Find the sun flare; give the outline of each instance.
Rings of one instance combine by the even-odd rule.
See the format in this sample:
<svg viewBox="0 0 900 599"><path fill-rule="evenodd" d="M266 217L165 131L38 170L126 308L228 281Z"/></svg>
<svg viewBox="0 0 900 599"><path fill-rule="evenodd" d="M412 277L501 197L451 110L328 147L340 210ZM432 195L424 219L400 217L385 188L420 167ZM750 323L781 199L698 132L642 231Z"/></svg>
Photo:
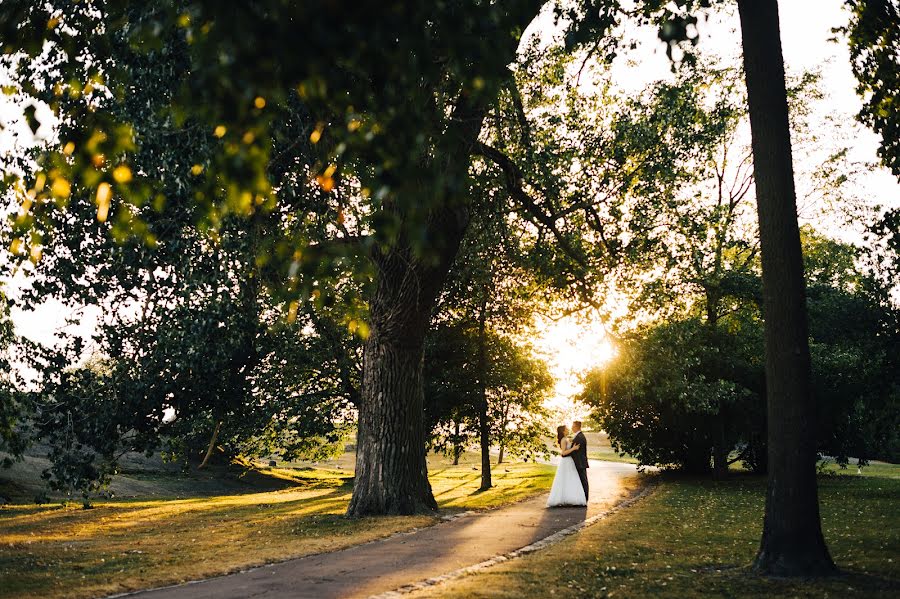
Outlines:
<svg viewBox="0 0 900 599"><path fill-rule="evenodd" d="M548 362L552 374L556 380L556 384L553 395L547 402L547 407L559 413L561 417L568 419L583 417L589 413L589 407L575 399L582 389L580 377L592 369L606 365L616 354L616 348L604 329L602 322L596 316L568 316L558 320L542 318L537 320L534 341L537 352Z"/></svg>

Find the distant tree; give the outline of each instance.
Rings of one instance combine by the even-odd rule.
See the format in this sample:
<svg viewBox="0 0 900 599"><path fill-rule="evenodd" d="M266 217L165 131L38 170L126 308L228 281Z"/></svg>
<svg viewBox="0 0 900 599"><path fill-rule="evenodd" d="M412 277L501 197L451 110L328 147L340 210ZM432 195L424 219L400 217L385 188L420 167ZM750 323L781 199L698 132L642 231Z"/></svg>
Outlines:
<svg viewBox="0 0 900 599"><path fill-rule="evenodd" d="M429 404L454 410L458 421L464 414L470 417L468 430L477 429L481 451L482 475L481 489L492 487L490 447L498 432L496 417L508 420L515 412L511 405L506 409L496 408L498 402L512 402L515 398L506 391L518 384L523 385L523 395L514 396L523 411L523 420L539 411L544 392L534 377L546 376L546 369L512 341L522 333L543 301L540 278L529 268L528 246L522 243L520 233L523 223L508 218L477 220L467 234L436 308L427 371L432 373L426 389L435 395L427 400ZM481 192L488 196L483 205L494 207L508 198L506 189L492 190L492 177L483 177ZM446 381L450 385L445 389L439 388L434 381ZM449 381L448 376L460 376L456 381ZM529 435L535 434L538 429L531 428ZM454 422L452 435L457 436ZM544 375L536 374L543 367Z"/></svg>
<svg viewBox="0 0 900 599"><path fill-rule="evenodd" d="M716 453L723 443L728 447L742 445L745 450L732 458L731 462L743 459L759 448L757 438L763 429L763 370L759 357L762 341L760 324L752 310L724 317L720 327L712 328L698 316L656 324L619 340L617 357L602 370L589 372L580 399L592 406L599 425L607 432L614 450L634 456L640 464L679 469L690 473L709 473Z"/></svg>
<svg viewBox="0 0 900 599"><path fill-rule="evenodd" d="M489 417L492 423L492 439L499 449L497 464L502 464L505 458L511 456L532 459L538 456L549 457L546 442L548 435L548 413L543 404L553 387L554 382L545 362L532 356L529 347L498 336L492 344L491 355L489 406Z"/></svg>
<svg viewBox="0 0 900 599"><path fill-rule="evenodd" d="M472 445L481 446L482 458L490 459L490 447L495 446L499 448L498 464L510 455L527 459L547 455L545 440L548 434L547 413L543 403L552 385L552 379L545 363L534 357L527 344L487 329L482 337L477 321L461 318L441 323L433 329L426 346L426 421L432 425L432 448L452 456L456 464L462 452ZM485 427L481 427L483 402L487 403ZM489 462L487 474L483 479L491 480ZM479 377L484 372L484 385Z"/></svg>
<svg viewBox="0 0 900 599"><path fill-rule="evenodd" d="M432 450L452 456L454 465L458 464L461 456L468 448L476 443L479 437L478 420L479 406L473 356L477 356L477 348L470 330L455 323L444 323L432 328L426 340L425 353L425 421L430 433L429 445Z"/></svg>
<svg viewBox="0 0 900 599"><path fill-rule="evenodd" d="M0 451L5 454L0 462L5 467L12 465L13 461L20 457L29 440L23 429L30 415L30 404L28 396L22 389L20 382L16 380L16 370L14 366L14 352L16 345L20 341L16 336L6 297L0 286Z"/></svg>
<svg viewBox="0 0 900 599"><path fill-rule="evenodd" d="M805 227L801 231L804 249L809 301L810 329L814 391L821 405L818 417L818 448L821 453L834 457L842 465L852 456L861 460L880 459L895 460L900 451L900 422L897 407L900 396L900 366L896 352L892 350L900 340L900 311L891 297L892 292L861 260L863 250L822 236Z"/></svg>
<svg viewBox="0 0 900 599"><path fill-rule="evenodd" d="M347 328L347 314L354 313L353 284L331 292L343 299L336 307L310 305L288 317L258 281L264 276L252 248L252 237L224 225L214 238L190 226L160 237L156 248L113 244L89 229L79 241L76 226L72 236L59 236L57 244L45 246L47 257L34 267L32 286L23 291L25 298L52 294L73 305L119 306L100 320L93 341L98 369L70 368L81 353L81 339L72 335L65 344L30 353L30 364L40 375L41 392L34 399L41 416L32 427L35 438L50 446L54 464L51 471L55 486L97 491L89 476L96 473L102 487L122 451L163 451L169 456L204 465L210 457L260 456L278 452L287 458L319 457L338 450L358 398L359 374L345 361L360 345ZM84 459L74 459L70 439L80 435ZM86 459L95 465L91 469L80 466Z"/></svg>

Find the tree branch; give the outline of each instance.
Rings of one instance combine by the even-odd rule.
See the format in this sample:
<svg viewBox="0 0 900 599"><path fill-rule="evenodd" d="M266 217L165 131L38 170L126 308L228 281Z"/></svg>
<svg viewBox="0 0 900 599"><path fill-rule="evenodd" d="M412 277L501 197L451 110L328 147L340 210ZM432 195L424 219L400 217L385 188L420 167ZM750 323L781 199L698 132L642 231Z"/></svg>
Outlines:
<svg viewBox="0 0 900 599"><path fill-rule="evenodd" d="M582 267L587 267L587 262L582 254L576 251L556 225L555 219L550 215L546 214L528 193L523 188L524 178L518 166L506 155L497 149L477 141L473 148L473 153L480 155L490 160L499 166L504 173L506 187L511 196L515 200L532 215L534 219L552 232L564 253Z"/></svg>

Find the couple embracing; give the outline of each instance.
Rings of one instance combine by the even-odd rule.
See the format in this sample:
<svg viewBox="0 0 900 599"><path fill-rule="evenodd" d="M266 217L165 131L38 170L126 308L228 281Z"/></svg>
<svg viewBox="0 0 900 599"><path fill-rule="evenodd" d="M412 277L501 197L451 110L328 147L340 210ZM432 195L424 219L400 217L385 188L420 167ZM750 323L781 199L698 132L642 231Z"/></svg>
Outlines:
<svg viewBox="0 0 900 599"><path fill-rule="evenodd" d="M562 457L555 476L547 504L548 507L563 506L587 506L588 486L587 470L589 466L587 456L587 442L585 436L581 431L581 421L574 421L572 425L573 439L568 439L569 429L564 425L557 428L558 444Z"/></svg>

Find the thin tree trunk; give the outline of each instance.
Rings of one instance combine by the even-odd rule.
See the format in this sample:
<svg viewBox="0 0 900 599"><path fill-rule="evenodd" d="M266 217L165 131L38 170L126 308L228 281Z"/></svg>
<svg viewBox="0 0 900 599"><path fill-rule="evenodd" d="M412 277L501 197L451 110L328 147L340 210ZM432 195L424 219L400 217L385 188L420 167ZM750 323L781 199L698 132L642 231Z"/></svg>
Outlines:
<svg viewBox="0 0 900 599"><path fill-rule="evenodd" d="M485 289L479 317L479 330L478 334L479 344L478 367L479 389L479 419L482 471L480 490L486 490L492 487L490 448L490 429L488 415L487 386L487 375L488 371L487 356L486 322L487 316L487 292Z"/></svg>
<svg viewBox="0 0 900 599"><path fill-rule="evenodd" d="M460 441L460 422L457 420L455 423L454 433L455 435L454 439L453 452L454 459L453 460L453 465L458 465L462 449Z"/></svg>
<svg viewBox="0 0 900 599"><path fill-rule="evenodd" d="M510 406L509 402L507 402L504 408L502 420L499 427L499 455L497 464L499 465L503 463L508 435L507 430Z"/></svg>
<svg viewBox="0 0 900 599"><path fill-rule="evenodd" d="M718 412L716 416L716 439L713 450L713 478L717 480L722 480L727 477L728 465L728 456L729 452L726 446L727 441L726 420L723 403L720 399L718 403Z"/></svg>
<svg viewBox="0 0 900 599"><path fill-rule="evenodd" d="M211 456L213 450L222 424L221 420L217 421L217 422L211 437L207 450L203 459L199 465L198 469L204 468Z"/></svg>
<svg viewBox="0 0 900 599"><path fill-rule="evenodd" d="M763 534L754 567L764 574L780 576L814 576L828 574L835 570L821 531L815 468L815 408L812 395L802 256L797 218L787 103L777 4L777 0L739 0L746 78L753 150L762 260L768 409L768 483Z"/></svg>
<svg viewBox="0 0 900 599"><path fill-rule="evenodd" d="M728 465L727 458L730 448L726 447L727 441L727 425L724 402L720 398L717 404L717 411L715 417L715 427L713 449L713 479L722 480L727 476ZM718 289L707 289L706 296L707 325L711 333L710 340L714 343L719 343L715 334L718 325L719 307L719 300ZM720 253L717 249L717 271Z"/></svg>

